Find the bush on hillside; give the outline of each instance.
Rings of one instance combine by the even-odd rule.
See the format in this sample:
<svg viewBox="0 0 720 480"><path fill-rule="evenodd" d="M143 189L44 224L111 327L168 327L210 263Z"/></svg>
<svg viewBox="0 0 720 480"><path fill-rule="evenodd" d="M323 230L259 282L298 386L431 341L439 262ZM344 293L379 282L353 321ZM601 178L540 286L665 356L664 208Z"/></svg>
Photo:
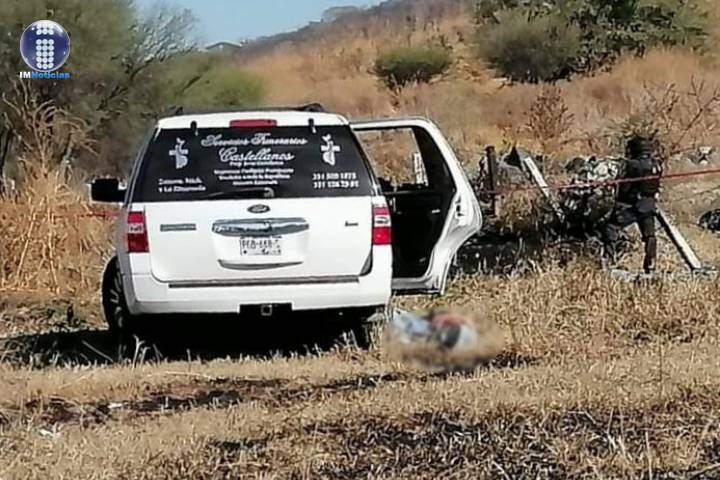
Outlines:
<svg viewBox="0 0 720 480"><path fill-rule="evenodd" d="M572 70L572 66L580 54L580 45L581 33L578 28L568 24L558 15L541 16L529 19L523 11L518 9L508 13L498 26L489 30L482 40L481 47L482 56L504 76L516 81L536 83L542 81L549 81L568 76Z"/></svg>
<svg viewBox="0 0 720 480"><path fill-rule="evenodd" d="M625 51L640 55L653 46L685 46L696 49L702 47L708 35L708 16L695 1L665 0L650 2L646 0L552 0L540 2L536 0L497 0L490 2L480 0L477 15L479 40L482 57L498 69L499 73L515 80L533 82L566 78L577 72L588 72L610 65Z"/></svg>
<svg viewBox="0 0 720 480"><path fill-rule="evenodd" d="M668 0L651 1L641 0L615 0L611 2L604 0L576 0L566 3L559 2L557 8L568 22L579 27L583 35L582 41L583 53L575 69L586 71L597 69L613 62L625 51L641 55L648 49L655 46L685 46L691 48L702 47L707 37L708 29L707 15L694 1Z"/></svg>
<svg viewBox="0 0 720 480"><path fill-rule="evenodd" d="M387 87L393 90L399 90L413 83L426 83L447 71L452 62L450 52L446 49L439 47L404 47L390 50L381 54L375 62L375 73L384 83Z"/></svg>
<svg viewBox="0 0 720 480"><path fill-rule="evenodd" d="M217 107L247 107L260 105L265 96L266 92L264 83L261 78L240 69L231 63L217 65L208 71L199 80L186 90L183 100L185 106L200 107L219 106Z"/></svg>

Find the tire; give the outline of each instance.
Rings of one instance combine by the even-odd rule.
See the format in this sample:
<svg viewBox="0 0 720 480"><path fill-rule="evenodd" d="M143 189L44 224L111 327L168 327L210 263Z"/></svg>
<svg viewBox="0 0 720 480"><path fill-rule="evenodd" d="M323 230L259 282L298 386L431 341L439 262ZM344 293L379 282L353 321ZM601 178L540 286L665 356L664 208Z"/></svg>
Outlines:
<svg viewBox="0 0 720 480"><path fill-rule="evenodd" d="M113 257L107 265L103 276L102 289L102 299L103 311L106 322L111 333L117 341L119 346L121 356L134 351L135 341L135 337L137 333L138 317L131 314L128 309L117 257Z"/></svg>
<svg viewBox="0 0 720 480"><path fill-rule="evenodd" d="M375 307L371 308L362 308L352 312L347 333L351 334L357 347L363 350L369 350L378 345L380 336L379 332L385 320L386 311L386 307Z"/></svg>

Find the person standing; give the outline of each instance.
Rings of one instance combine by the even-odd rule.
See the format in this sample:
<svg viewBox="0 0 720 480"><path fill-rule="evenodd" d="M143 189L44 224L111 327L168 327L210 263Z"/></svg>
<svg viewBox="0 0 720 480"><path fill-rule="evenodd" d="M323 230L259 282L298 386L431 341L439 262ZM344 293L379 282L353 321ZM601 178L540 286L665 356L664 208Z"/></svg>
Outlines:
<svg viewBox="0 0 720 480"><path fill-rule="evenodd" d="M643 267L645 273L650 274L655 271L657 254L656 222L657 210L657 202L661 188L661 179L663 172L663 165L653 154L652 139L641 135L634 135L629 140L626 147L626 156L624 172L619 179L631 180L620 185L616 205L610 217L603 230L603 241L605 248L605 254L613 261L617 260L618 246L622 230L634 223L638 225L645 248Z"/></svg>

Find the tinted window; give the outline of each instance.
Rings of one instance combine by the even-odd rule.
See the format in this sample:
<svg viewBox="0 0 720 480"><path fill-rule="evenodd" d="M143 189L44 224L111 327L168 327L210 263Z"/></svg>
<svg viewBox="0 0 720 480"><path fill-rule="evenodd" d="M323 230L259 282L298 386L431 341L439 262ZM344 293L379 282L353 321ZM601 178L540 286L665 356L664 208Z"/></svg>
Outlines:
<svg viewBox="0 0 720 480"><path fill-rule="evenodd" d="M237 198L284 198L358 196L371 195L373 190L371 178L365 160L354 135L348 127L317 127L315 134L309 127L275 127L271 128L225 128L190 130L162 130L152 143L143 160L134 188L133 202L158 202Z"/></svg>

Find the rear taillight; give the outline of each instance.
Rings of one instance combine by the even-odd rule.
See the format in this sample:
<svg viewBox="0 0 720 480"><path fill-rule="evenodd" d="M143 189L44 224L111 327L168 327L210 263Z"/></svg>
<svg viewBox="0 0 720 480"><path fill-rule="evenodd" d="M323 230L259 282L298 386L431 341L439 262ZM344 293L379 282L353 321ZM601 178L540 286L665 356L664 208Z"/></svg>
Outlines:
<svg viewBox="0 0 720 480"><path fill-rule="evenodd" d="M145 216L144 212L129 212L127 217L126 236L126 245L128 253L149 253L149 245L146 224Z"/></svg>
<svg viewBox="0 0 720 480"><path fill-rule="evenodd" d="M391 245L392 241L391 217L389 209L384 199L373 203L373 224L372 235L373 245Z"/></svg>
<svg viewBox="0 0 720 480"><path fill-rule="evenodd" d="M277 121L269 119L247 119L245 120L233 120L229 123L231 128L258 128L277 127Z"/></svg>

